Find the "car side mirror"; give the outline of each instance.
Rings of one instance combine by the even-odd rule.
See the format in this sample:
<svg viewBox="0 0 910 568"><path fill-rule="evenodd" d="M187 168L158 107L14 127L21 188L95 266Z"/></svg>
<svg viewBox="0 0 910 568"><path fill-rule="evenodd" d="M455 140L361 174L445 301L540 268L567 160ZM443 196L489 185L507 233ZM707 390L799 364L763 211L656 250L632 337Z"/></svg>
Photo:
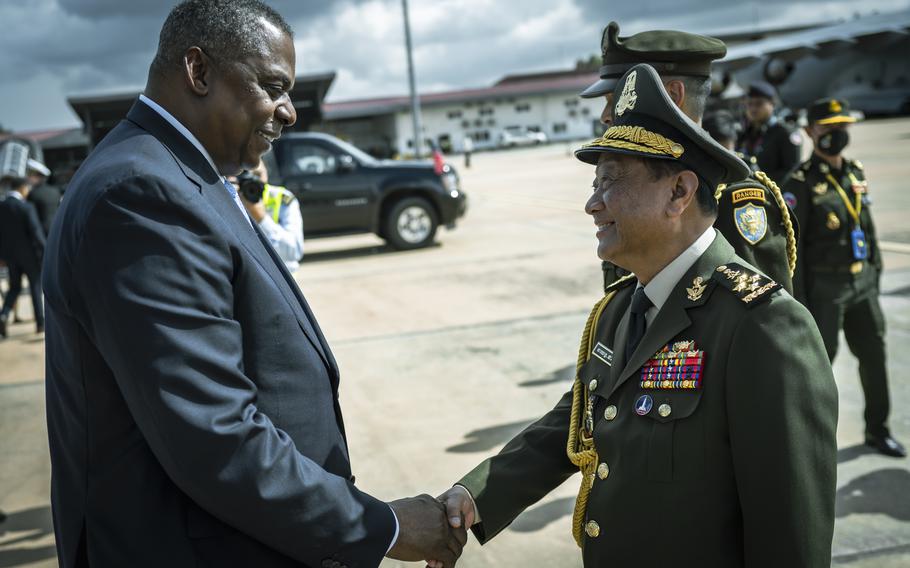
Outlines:
<svg viewBox="0 0 910 568"><path fill-rule="evenodd" d="M349 172L353 171L356 167L356 163L353 157L347 154L343 154L338 157L339 170L343 172Z"/></svg>

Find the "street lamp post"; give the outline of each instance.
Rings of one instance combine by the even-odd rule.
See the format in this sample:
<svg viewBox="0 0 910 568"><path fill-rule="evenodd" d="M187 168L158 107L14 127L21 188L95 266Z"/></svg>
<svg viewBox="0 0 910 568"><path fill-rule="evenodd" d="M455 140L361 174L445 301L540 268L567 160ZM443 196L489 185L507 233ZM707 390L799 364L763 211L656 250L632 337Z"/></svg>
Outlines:
<svg viewBox="0 0 910 568"><path fill-rule="evenodd" d="M408 4L407 0L402 0L408 69L410 91L412 120L414 135L413 134L415 158L422 158L422 133L420 113L420 105L415 82L415 76L412 52L412 45L410 31Z"/></svg>

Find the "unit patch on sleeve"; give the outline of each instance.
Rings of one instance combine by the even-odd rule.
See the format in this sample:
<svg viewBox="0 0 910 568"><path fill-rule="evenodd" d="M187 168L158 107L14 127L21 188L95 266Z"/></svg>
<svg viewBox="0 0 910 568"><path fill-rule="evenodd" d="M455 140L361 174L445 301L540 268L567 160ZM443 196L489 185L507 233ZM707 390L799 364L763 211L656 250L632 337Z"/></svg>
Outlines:
<svg viewBox="0 0 910 568"><path fill-rule="evenodd" d="M733 209L734 220L738 231L746 241L753 245L757 244L765 236L768 226L766 208L749 203L743 206L739 207Z"/></svg>

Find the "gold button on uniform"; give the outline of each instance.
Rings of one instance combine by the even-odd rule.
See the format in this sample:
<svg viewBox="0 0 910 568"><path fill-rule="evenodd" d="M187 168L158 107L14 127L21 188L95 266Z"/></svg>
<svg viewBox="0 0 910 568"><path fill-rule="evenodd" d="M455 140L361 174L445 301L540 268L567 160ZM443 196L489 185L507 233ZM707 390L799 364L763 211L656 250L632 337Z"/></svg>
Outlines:
<svg viewBox="0 0 910 568"><path fill-rule="evenodd" d="M608 421L614 420L617 415L617 407L614 405L610 405L605 408L604 413L604 418Z"/></svg>
<svg viewBox="0 0 910 568"><path fill-rule="evenodd" d="M600 463L597 469L597 473L598 477L602 480L607 478L609 474L609 466L605 463Z"/></svg>
<svg viewBox="0 0 910 568"><path fill-rule="evenodd" d="M665 403L659 406L658 410L658 414L662 417L666 417L670 415L672 410L670 405Z"/></svg>
<svg viewBox="0 0 910 568"><path fill-rule="evenodd" d="M597 522L593 520L589 520L585 526L585 531L588 537L595 538L599 536L600 532L600 528Z"/></svg>
<svg viewBox="0 0 910 568"><path fill-rule="evenodd" d="M589 391L594 391L597 387L598 383L597 379L592 379L589 384Z"/></svg>

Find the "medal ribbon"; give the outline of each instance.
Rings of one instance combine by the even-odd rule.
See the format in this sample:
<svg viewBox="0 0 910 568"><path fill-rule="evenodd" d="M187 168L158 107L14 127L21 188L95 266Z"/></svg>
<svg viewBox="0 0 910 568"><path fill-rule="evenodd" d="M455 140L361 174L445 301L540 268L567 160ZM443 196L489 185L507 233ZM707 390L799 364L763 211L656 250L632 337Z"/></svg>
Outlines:
<svg viewBox="0 0 910 568"><path fill-rule="evenodd" d="M855 205L851 203L846 192L834 177L828 172L826 176L829 182L836 188L846 207L850 216L854 220L856 228L860 228L860 215L862 208L862 201L860 193L855 193ZM860 184L852 172L848 175L854 184Z"/></svg>

